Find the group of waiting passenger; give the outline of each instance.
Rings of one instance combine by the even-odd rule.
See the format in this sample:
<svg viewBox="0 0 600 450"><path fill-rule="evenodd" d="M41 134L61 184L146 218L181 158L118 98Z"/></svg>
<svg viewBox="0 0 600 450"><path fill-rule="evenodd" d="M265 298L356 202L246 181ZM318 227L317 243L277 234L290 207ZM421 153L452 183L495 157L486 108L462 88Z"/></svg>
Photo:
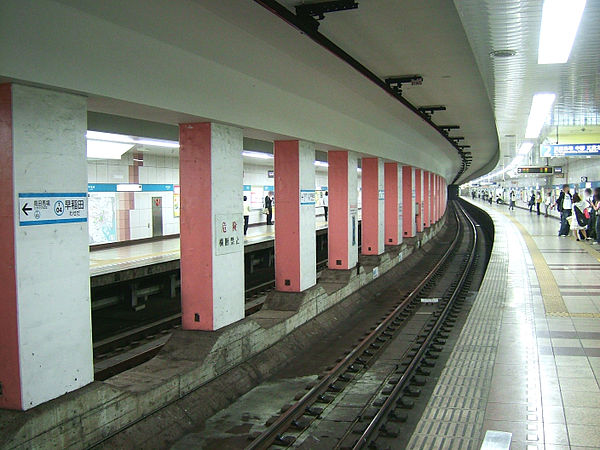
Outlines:
<svg viewBox="0 0 600 450"><path fill-rule="evenodd" d="M571 195L569 185L565 184L559 196L556 201L556 207L560 214L560 218L561 222L558 236L565 237L572 231L574 236L578 241L583 240L593 240L592 244L600 244L600 187L593 190L587 187L584 192L583 197L576 192Z"/></svg>

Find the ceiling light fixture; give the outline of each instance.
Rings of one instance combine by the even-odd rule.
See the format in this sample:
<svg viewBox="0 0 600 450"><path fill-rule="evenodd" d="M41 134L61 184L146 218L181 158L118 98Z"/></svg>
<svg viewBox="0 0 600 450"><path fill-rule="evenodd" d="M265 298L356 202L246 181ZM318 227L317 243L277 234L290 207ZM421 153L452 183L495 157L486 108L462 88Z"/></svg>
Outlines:
<svg viewBox="0 0 600 450"><path fill-rule="evenodd" d="M539 45L538 52L538 64L558 64L567 62L572 48L586 3L586 0L545 0L543 6Z"/></svg>
<svg viewBox="0 0 600 450"><path fill-rule="evenodd" d="M140 137L95 131L88 130L86 133L86 139L91 140L109 142L136 145L134 144L153 146L167 148L179 148L179 141L159 139Z"/></svg>
<svg viewBox="0 0 600 450"><path fill-rule="evenodd" d="M492 57L501 58L506 58L514 56L517 54L517 51L512 49L500 49L502 50L497 50L493 51L488 54Z"/></svg>
<svg viewBox="0 0 600 450"><path fill-rule="evenodd" d="M272 154L260 152L245 150L242 153L243 156L260 159L273 159L274 157Z"/></svg>
<svg viewBox="0 0 600 450"><path fill-rule="evenodd" d="M537 139L540 133L546 118L550 112L552 106L555 100L556 96L554 93L539 93L534 95L531 107L526 130L525 134L525 138L530 139Z"/></svg>
<svg viewBox="0 0 600 450"><path fill-rule="evenodd" d="M123 154L132 148L134 144L128 143L119 143L106 141L102 141L87 139L87 158L100 159L113 159L120 160Z"/></svg>

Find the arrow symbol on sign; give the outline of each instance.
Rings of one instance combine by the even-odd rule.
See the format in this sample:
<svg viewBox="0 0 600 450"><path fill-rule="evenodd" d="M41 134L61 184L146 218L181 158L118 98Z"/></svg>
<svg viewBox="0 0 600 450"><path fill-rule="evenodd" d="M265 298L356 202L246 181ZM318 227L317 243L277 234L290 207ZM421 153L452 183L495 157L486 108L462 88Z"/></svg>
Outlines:
<svg viewBox="0 0 600 450"><path fill-rule="evenodd" d="M22 209L23 213L25 213L26 216L28 216L28 211L32 211L33 208L29 207L28 209L27 205L28 207L28 203L25 203Z"/></svg>

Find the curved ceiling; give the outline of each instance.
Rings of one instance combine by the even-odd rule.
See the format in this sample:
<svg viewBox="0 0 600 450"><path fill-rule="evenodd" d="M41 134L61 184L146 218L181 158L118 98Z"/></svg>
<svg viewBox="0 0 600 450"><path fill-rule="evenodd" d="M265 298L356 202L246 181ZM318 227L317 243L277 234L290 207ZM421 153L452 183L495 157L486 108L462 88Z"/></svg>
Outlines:
<svg viewBox="0 0 600 450"><path fill-rule="evenodd" d="M415 106L434 105L446 105L446 111L434 112L433 121L439 125L460 125L460 129L449 133L453 136L464 136L465 140L460 143L470 145L474 162L461 178L462 181L473 178L496 163L499 153L498 139L492 110L486 90L455 7L451 2L440 0L406 0L401 2L388 0L359 1L359 8L327 14L320 23L319 31L364 65L383 79L392 76L414 74L422 75L424 79L422 86L403 85L403 96ZM264 14L247 7L248 0L211 2L196 0L205 7L273 45L283 49L296 59L310 65L316 64L297 42L286 40L272 33ZM318 69L331 77L337 77L334 65L322 65ZM296 5L304 2L296 0L282 0L282 4L292 11Z"/></svg>
<svg viewBox="0 0 600 450"><path fill-rule="evenodd" d="M548 135L554 141L557 130L554 126L586 126L592 130L600 124L600 26L600 2L592 0L587 1L568 63L538 65L538 47L542 16L543 0L523 0L516 2L508 2L504 0L454 0L462 22L484 80L493 107L500 140L501 156L498 169L502 168L514 158L516 150L523 141L533 94L540 92L555 92L556 98L552 112L547 119L546 125L537 141L541 143ZM491 58L489 52L507 49L515 51L515 56L504 58ZM529 162L534 162L538 159L532 150Z"/></svg>
<svg viewBox="0 0 600 450"><path fill-rule="evenodd" d="M253 0L102 0L7 0L0 3L0 59L4 78L88 94L92 110L174 124L200 117L245 127L249 137L262 138L261 130L273 136L288 136L314 141L320 149L343 148L407 163L443 174L450 182L462 165L456 150L437 130L388 93ZM472 178L498 159L498 141L492 109L483 82L454 5L446 0L364 0L356 10L328 14L320 25L320 31L381 78L416 73L424 77L423 86L405 86L404 95L415 106L444 104L448 110L434 113L433 122L442 125L460 125L460 129L450 135L463 136L473 155L473 164L461 179ZM286 0L285 5L291 9L295 3Z"/></svg>

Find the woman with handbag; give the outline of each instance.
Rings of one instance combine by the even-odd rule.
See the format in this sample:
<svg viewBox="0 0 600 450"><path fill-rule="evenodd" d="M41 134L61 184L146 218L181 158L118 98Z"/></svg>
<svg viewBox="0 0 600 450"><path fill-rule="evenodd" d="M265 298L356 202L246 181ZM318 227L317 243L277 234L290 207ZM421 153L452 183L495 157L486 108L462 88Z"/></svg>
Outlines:
<svg viewBox="0 0 600 450"><path fill-rule="evenodd" d="M573 214L569 217L571 229L572 230L577 241L582 240L578 237L580 232L585 240L587 237L586 231L587 225L587 221L584 214L584 210L586 209L587 203L580 198L579 194L575 193L573 196L573 207L572 205Z"/></svg>

